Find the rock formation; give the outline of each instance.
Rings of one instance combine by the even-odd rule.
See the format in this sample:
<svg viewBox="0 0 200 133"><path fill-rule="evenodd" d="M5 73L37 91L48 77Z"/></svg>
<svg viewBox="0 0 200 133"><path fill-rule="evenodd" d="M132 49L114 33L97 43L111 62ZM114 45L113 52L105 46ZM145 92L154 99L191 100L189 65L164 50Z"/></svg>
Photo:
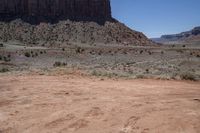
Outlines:
<svg viewBox="0 0 200 133"><path fill-rule="evenodd" d="M112 18L111 13L110 0L0 0L0 40L7 41L12 40L16 40L24 43L27 45L35 44L34 45L48 44L46 45L53 44L54 46L57 44L66 44L75 42L80 43L95 44L93 43L114 44L137 45L154 44L146 36L139 32L132 30L119 22ZM54 23L46 23L46 21L52 22Z"/></svg>
<svg viewBox="0 0 200 133"><path fill-rule="evenodd" d="M48 20L49 21L55 21L61 19L81 20L86 21L93 21L102 22L107 20L111 20L111 14L110 1L108 0L0 0L0 16L1 20L9 20L18 17L22 18L22 19L34 22L44 21Z"/></svg>

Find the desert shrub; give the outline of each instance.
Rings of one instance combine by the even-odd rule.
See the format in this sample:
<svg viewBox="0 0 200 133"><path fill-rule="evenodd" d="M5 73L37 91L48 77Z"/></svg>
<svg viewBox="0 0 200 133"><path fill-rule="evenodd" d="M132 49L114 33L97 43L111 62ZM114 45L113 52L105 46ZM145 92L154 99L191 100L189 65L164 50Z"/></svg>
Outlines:
<svg viewBox="0 0 200 133"><path fill-rule="evenodd" d="M143 75L137 75L136 78L138 79L142 79L146 77Z"/></svg>
<svg viewBox="0 0 200 133"><path fill-rule="evenodd" d="M7 68L2 68L1 70L0 68L0 73L8 72L10 70Z"/></svg>
<svg viewBox="0 0 200 133"><path fill-rule="evenodd" d="M183 80L188 80L195 81L196 80L195 76L190 73L184 73L180 75L180 78Z"/></svg>
<svg viewBox="0 0 200 133"><path fill-rule="evenodd" d="M147 52L149 53L147 54L152 55L152 52L150 51Z"/></svg>
<svg viewBox="0 0 200 133"><path fill-rule="evenodd" d="M164 51L161 51L161 54L164 54Z"/></svg>
<svg viewBox="0 0 200 133"><path fill-rule="evenodd" d="M184 51L180 49L177 49L179 50L175 50L180 53L184 53Z"/></svg>
<svg viewBox="0 0 200 133"><path fill-rule="evenodd" d="M6 63L7 62L11 61L10 58L9 58L5 56L4 55L3 59Z"/></svg>
<svg viewBox="0 0 200 133"><path fill-rule="evenodd" d="M33 54L33 51L31 51L31 54Z"/></svg>
<svg viewBox="0 0 200 133"><path fill-rule="evenodd" d="M65 48L62 48L62 51L65 51Z"/></svg>
<svg viewBox="0 0 200 133"><path fill-rule="evenodd" d="M122 51L124 52L122 53L126 55L128 53L126 51Z"/></svg>
<svg viewBox="0 0 200 133"><path fill-rule="evenodd" d="M61 62L55 62L53 66L56 67L57 67L61 66Z"/></svg>
<svg viewBox="0 0 200 133"><path fill-rule="evenodd" d="M96 71L95 69L94 72L93 70L91 74L94 76L101 76L101 73Z"/></svg>
<svg viewBox="0 0 200 133"><path fill-rule="evenodd" d="M187 45L182 45L183 48L187 47L185 46Z"/></svg>
<svg viewBox="0 0 200 133"><path fill-rule="evenodd" d="M62 66L66 66L68 64L66 63L62 63Z"/></svg>
<svg viewBox="0 0 200 133"><path fill-rule="evenodd" d="M68 65L66 64L68 63L57 61L56 61L53 65L55 67L59 67Z"/></svg>
<svg viewBox="0 0 200 133"><path fill-rule="evenodd" d="M30 57L32 55L28 52L26 52L23 54L27 57Z"/></svg>
<svg viewBox="0 0 200 133"><path fill-rule="evenodd" d="M80 47L77 47L76 49L76 53L81 53L85 50Z"/></svg>
<svg viewBox="0 0 200 133"><path fill-rule="evenodd" d="M141 55L143 52L143 50L141 50L140 53Z"/></svg>
<svg viewBox="0 0 200 133"><path fill-rule="evenodd" d="M0 60L4 59L3 58L0 54Z"/></svg>
<svg viewBox="0 0 200 133"><path fill-rule="evenodd" d="M98 55L102 55L102 51L100 51L99 50Z"/></svg>
<svg viewBox="0 0 200 133"><path fill-rule="evenodd" d="M4 46L1 42L0 45L0 47L3 47Z"/></svg>
<svg viewBox="0 0 200 133"><path fill-rule="evenodd" d="M95 71L92 71L91 75L99 77L106 77L110 78L117 77L127 77L124 75L120 75L116 73L112 72L104 72L93 70Z"/></svg>
<svg viewBox="0 0 200 133"><path fill-rule="evenodd" d="M9 58L12 56L9 54L6 56Z"/></svg>
<svg viewBox="0 0 200 133"><path fill-rule="evenodd" d="M43 51L40 51L40 54L43 54Z"/></svg>
<svg viewBox="0 0 200 133"><path fill-rule="evenodd" d="M4 61L7 61L7 57L5 55L3 58Z"/></svg>
<svg viewBox="0 0 200 133"><path fill-rule="evenodd" d="M144 70L147 72L145 73L149 73L149 69Z"/></svg>
<svg viewBox="0 0 200 133"><path fill-rule="evenodd" d="M197 55L195 56L199 58L200 56L200 55Z"/></svg>
<svg viewBox="0 0 200 133"><path fill-rule="evenodd" d="M37 51L35 54L36 58L38 55Z"/></svg>
<svg viewBox="0 0 200 133"><path fill-rule="evenodd" d="M86 41L82 40L81 43L86 43Z"/></svg>

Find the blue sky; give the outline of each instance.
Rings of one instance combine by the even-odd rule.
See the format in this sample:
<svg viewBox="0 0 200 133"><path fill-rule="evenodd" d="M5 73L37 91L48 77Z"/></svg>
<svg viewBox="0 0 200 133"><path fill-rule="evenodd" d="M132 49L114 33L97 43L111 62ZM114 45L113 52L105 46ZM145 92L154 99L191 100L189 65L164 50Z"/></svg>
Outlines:
<svg viewBox="0 0 200 133"><path fill-rule="evenodd" d="M169 34L178 33L184 31L189 30L196 26L200 26L200 0L111 0L112 12L113 17L124 23L131 28L135 30L143 32L146 36L150 37L159 37L164 34Z"/></svg>

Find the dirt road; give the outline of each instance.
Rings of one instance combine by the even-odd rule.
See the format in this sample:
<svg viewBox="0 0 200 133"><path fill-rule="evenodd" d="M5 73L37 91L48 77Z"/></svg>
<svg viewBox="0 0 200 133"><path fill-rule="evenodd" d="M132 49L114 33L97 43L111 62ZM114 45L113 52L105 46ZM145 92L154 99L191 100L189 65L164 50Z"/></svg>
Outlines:
<svg viewBox="0 0 200 133"><path fill-rule="evenodd" d="M3 133L200 133L200 82L180 81L141 80L130 80L118 79L114 80L108 79L100 79L92 77L76 76L71 75L61 76L31 75L18 76L14 75L7 76L0 76L0 132Z"/></svg>

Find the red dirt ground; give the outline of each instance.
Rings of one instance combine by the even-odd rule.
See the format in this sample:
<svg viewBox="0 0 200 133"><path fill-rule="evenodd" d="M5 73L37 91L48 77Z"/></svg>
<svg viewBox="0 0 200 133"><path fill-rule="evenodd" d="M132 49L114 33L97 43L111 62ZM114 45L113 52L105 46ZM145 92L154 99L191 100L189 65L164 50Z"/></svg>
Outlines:
<svg viewBox="0 0 200 133"><path fill-rule="evenodd" d="M0 132L3 133L72 133L200 133L200 82L180 81L169 81L145 79L136 80L112 79L101 79L93 77L74 75L57 76L35 75L25 75L21 76L11 75L0 76Z"/></svg>

